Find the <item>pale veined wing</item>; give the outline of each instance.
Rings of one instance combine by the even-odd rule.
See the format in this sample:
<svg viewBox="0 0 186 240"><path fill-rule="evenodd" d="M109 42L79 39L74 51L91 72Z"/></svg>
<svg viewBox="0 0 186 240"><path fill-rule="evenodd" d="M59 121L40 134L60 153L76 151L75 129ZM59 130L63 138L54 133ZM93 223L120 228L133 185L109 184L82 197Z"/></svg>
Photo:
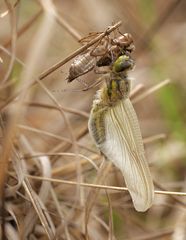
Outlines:
<svg viewBox="0 0 186 240"><path fill-rule="evenodd" d="M125 99L118 102L115 106L110 108L106 111L104 116L105 134L105 141L99 145L100 149L108 159L112 161L121 171L124 177L126 185L131 195L135 209L142 212L147 210L152 204L154 196L154 190L151 176L145 156L143 144L140 130L136 114L131 103L129 99Z"/></svg>
<svg viewBox="0 0 186 240"><path fill-rule="evenodd" d="M151 207L154 196L154 189L152 179L145 156L141 133L140 130L136 114L131 103L129 99L123 99L117 102L117 104L111 107L102 108L97 112L96 107L100 105L98 100L98 105L95 104L91 112L89 123L89 130L97 145L97 146L101 151L114 165L120 169L124 177L126 185L130 193L136 210L141 212L145 211Z"/></svg>

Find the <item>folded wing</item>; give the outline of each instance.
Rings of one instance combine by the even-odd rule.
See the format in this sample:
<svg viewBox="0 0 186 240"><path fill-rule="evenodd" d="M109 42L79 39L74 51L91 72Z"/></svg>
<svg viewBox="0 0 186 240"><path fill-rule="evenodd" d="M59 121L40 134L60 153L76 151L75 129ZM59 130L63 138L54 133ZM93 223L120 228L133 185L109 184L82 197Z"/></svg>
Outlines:
<svg viewBox="0 0 186 240"><path fill-rule="evenodd" d="M126 185L131 195L134 206L137 211L144 212L151 207L154 196L154 189L152 180L149 168L145 157L143 143L138 121L136 114L131 103L129 99L124 99L126 100L119 101L116 106L112 107L106 112L104 117L105 129L105 141L99 145L100 149L108 159L112 161L114 165L118 167L121 171L124 177Z"/></svg>

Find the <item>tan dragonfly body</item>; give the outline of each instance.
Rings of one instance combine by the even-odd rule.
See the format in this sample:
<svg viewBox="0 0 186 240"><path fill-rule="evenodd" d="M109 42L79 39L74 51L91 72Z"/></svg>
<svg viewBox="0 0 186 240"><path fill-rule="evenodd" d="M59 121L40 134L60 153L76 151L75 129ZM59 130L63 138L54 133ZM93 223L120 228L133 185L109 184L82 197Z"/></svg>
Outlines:
<svg viewBox="0 0 186 240"><path fill-rule="evenodd" d="M121 56L114 64L111 72L105 76L106 82L105 86L98 92L95 100L94 100L88 124L90 133L94 140L97 146L105 156L108 159L112 161L114 165L120 169L124 177L126 185L127 186L133 201L134 206L137 211L145 211L151 207L154 196L154 189L151 176L145 155L143 143L138 120L134 109L129 99L130 87L130 80L127 75L128 70L132 69L135 63L127 56Z"/></svg>

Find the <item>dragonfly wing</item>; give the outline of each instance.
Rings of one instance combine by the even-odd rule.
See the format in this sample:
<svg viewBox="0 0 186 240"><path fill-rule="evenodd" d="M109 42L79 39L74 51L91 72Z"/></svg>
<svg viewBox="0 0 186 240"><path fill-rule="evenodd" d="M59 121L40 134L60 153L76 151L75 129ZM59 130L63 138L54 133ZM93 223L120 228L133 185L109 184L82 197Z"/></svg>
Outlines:
<svg viewBox="0 0 186 240"><path fill-rule="evenodd" d="M152 180L149 168L145 157L143 143L141 134L136 114L131 103L129 99L126 99L119 102L116 106L109 108L104 117L105 127L105 141L99 145L100 149L108 159L112 161L121 171L124 177L126 185L127 186L133 201L135 209L142 212L147 210L152 204L154 196L154 189Z"/></svg>

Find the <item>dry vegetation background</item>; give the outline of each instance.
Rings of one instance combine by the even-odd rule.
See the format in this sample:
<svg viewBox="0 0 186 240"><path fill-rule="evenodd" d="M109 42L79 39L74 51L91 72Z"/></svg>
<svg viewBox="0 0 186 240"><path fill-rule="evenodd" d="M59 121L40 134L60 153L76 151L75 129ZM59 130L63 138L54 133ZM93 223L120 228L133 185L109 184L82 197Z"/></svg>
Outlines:
<svg viewBox="0 0 186 240"><path fill-rule="evenodd" d="M185 83L186 69L185 65L186 47L186 1L176 0L163 1L159 0L62 0L51 1L11 0L0 0L0 106L1 112L0 119L1 127L0 138L1 164L0 169L1 225L1 239L63 239L67 240L84 239L97 240L105 239L132 240L163 239L182 240L186 239L186 167L186 87ZM129 76L134 77L133 88L141 86L132 100L139 119L147 156L156 189L161 190L162 194L156 194L154 204L148 212L139 213L134 210L128 191L110 189L97 191L93 186L83 187L75 183L89 183L124 187L124 181L119 171L113 165L109 172L104 172L106 178L104 182L100 182L99 167L103 158L95 147L88 133L87 122L96 88L91 88L87 91L82 91L85 86L77 80L69 84L65 81L71 61L63 64L74 51L81 47L77 40L91 32L96 31L104 31L107 27L121 20L120 29L121 33L130 32L133 36L136 48L133 57L136 61L136 68ZM93 71L80 78L89 85L96 80L97 76ZM164 194L168 191L180 192L180 196L173 193ZM53 179L60 179L59 183ZM39 175L40 179L33 178Z"/></svg>

